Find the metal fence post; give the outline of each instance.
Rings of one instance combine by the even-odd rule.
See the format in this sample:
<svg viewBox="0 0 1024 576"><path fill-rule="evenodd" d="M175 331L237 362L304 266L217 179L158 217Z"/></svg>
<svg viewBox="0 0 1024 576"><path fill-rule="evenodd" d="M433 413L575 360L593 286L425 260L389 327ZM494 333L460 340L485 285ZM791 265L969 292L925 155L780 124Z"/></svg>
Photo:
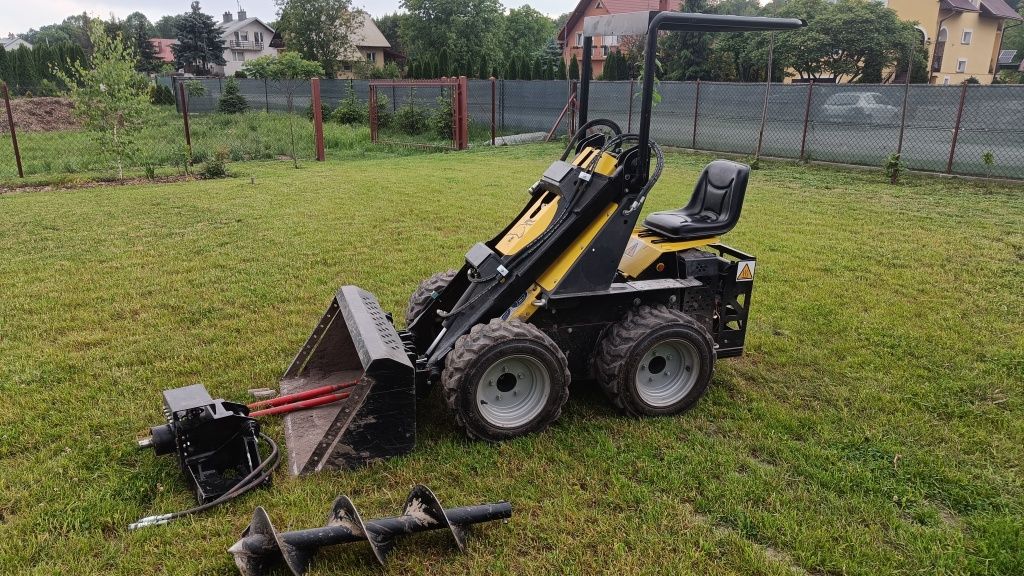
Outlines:
<svg viewBox="0 0 1024 576"><path fill-rule="evenodd" d="M500 82L500 97L499 101L500 105L500 129L504 134L505 128L505 81L503 78Z"/></svg>
<svg viewBox="0 0 1024 576"><path fill-rule="evenodd" d="M774 33L770 33L770 44L769 48L767 76L763 106L761 122L756 149L754 157L758 159L761 153L765 128L766 123L773 69Z"/></svg>
<svg viewBox="0 0 1024 576"><path fill-rule="evenodd" d="M694 112L693 118L692 149L696 149L697 132L698 122L698 115L700 96L701 80L698 78L696 85Z"/></svg>
<svg viewBox="0 0 1024 576"><path fill-rule="evenodd" d="M21 157L16 135L16 131L10 99L8 85L4 81L1 86L5 103L8 125L10 132L19 178L24 178L24 174Z"/></svg>
<svg viewBox="0 0 1024 576"><path fill-rule="evenodd" d="M265 110L269 115L269 96L268 85L268 81L265 77L264 81L265 93Z"/></svg>
<svg viewBox="0 0 1024 576"><path fill-rule="evenodd" d="M467 76L458 76L456 89L458 97L457 100L459 108L459 122L457 126L459 134L458 150L464 150L469 148L469 130L468 107L468 80Z"/></svg>
<svg viewBox="0 0 1024 576"><path fill-rule="evenodd" d="M800 160L806 160L806 147L810 114L811 110L814 84L814 80L812 78L808 83L808 85L803 130L800 154Z"/></svg>
<svg viewBox="0 0 1024 576"><path fill-rule="evenodd" d="M913 66L913 60L914 48L912 45L908 61L908 68L906 74L906 78L901 113L901 120L899 133L897 150L896 154L901 156L904 139L907 110L911 80L911 74Z"/></svg>
<svg viewBox="0 0 1024 576"><path fill-rule="evenodd" d="M377 102L377 93L376 86L372 81L368 86L368 94L369 116L370 131L371 143L376 144L378 140L378 125Z"/></svg>
<svg viewBox="0 0 1024 576"><path fill-rule="evenodd" d="M630 79L629 90L628 117L627 124L627 133L632 133L631 124L632 126L633 105L635 84L635 80L631 75Z"/></svg>
<svg viewBox="0 0 1024 576"><path fill-rule="evenodd" d="M491 99L491 145L494 146L496 141L496 78L492 76L490 77Z"/></svg>
<svg viewBox="0 0 1024 576"><path fill-rule="evenodd" d="M186 160L186 173L187 171L187 167L192 163L193 152L191 140L189 118L187 93L184 83L179 83L178 86L181 105L181 111L183 118L184 132L188 156Z"/></svg>
<svg viewBox="0 0 1024 576"><path fill-rule="evenodd" d="M952 137L951 146L946 172L952 173L957 143L960 130L963 112L968 88L968 84L964 82L962 87L956 119Z"/></svg>
<svg viewBox="0 0 1024 576"><path fill-rule="evenodd" d="M314 133L316 152L316 161L325 161L325 151L323 127L322 109L319 78L311 78L311 105L313 113Z"/></svg>

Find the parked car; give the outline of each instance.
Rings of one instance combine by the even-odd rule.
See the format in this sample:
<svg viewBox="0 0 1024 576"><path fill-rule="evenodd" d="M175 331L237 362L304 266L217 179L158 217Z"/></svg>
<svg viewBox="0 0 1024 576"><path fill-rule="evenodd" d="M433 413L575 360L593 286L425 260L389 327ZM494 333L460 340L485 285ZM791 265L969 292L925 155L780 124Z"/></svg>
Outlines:
<svg viewBox="0 0 1024 576"><path fill-rule="evenodd" d="M857 122L886 123L899 122L899 108L887 103L881 94L874 92L842 92L830 96L822 107L822 113L824 121L837 122Z"/></svg>

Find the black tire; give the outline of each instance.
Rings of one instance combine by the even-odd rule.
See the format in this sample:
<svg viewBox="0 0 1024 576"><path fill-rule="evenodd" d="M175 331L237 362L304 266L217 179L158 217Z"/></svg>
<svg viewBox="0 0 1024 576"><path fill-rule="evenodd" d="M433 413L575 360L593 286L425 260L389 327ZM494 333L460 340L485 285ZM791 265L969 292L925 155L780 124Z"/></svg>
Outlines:
<svg viewBox="0 0 1024 576"><path fill-rule="evenodd" d="M444 396L457 424L470 438L496 442L544 430L558 419L569 394L570 374L566 357L554 342L536 326L518 321L506 321L495 319L486 324L479 324L457 340L452 351L447 357L441 379ZM521 414L529 414L528 420L513 424L514 416L507 417L508 424L495 423L504 416L494 414L492 410L503 410L496 402L488 403L477 394L479 389L490 395L492 385L496 400L500 400L500 394L513 393L522 387L524 393L517 403L526 407ZM501 388L507 384L504 371L506 361L513 366L527 366L529 373L525 379L521 369L517 374L511 373L511 388ZM535 386L540 388L541 373L546 374L548 389L533 401ZM494 384L481 381L500 368L502 372ZM517 402L506 395L505 402ZM514 414L518 408L514 406L508 409Z"/></svg>
<svg viewBox="0 0 1024 576"><path fill-rule="evenodd" d="M716 357L713 338L705 327L683 312L660 305L637 307L608 329L598 346L595 361L595 374L612 403L619 411L632 416L663 416L677 414L693 406L705 392L712 379ZM659 393L638 384L643 374L664 380L666 393ZM670 377L670 369L677 369L677 376ZM678 357L673 359L672 350L680 351ZM661 351L669 351L663 358Z"/></svg>
<svg viewBox="0 0 1024 576"><path fill-rule="evenodd" d="M409 326L437 297L450 283L457 273L457 270L449 270L444 272L440 272L422 281L410 297L407 306L405 313L405 325Z"/></svg>

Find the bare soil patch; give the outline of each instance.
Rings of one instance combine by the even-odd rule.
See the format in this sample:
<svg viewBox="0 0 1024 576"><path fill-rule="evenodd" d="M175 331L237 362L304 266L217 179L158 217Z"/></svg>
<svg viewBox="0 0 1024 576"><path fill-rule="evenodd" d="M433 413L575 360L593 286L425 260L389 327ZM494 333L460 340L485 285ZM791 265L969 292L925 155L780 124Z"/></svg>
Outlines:
<svg viewBox="0 0 1024 576"><path fill-rule="evenodd" d="M80 123L73 113L74 106L69 98L53 97L14 98L11 102L15 125L17 132L42 132L72 130L80 127ZM9 133L6 111L0 109L0 132Z"/></svg>

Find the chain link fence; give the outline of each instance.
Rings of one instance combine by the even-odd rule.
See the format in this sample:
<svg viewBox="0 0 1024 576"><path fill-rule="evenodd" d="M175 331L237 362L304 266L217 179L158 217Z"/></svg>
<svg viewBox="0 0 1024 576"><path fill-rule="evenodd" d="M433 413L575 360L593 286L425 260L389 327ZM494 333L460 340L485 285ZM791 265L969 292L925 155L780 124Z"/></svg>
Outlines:
<svg viewBox="0 0 1024 576"><path fill-rule="evenodd" d="M656 86L661 99L653 109L651 135L662 145L747 155L755 155L760 138L761 155L881 167L896 151L907 168L936 172L1024 179L1024 85L978 86L779 84L688 82L661 82ZM190 79L162 78L158 81L177 95L182 81L192 93L188 98L193 163L201 163L222 151L231 160L288 158L315 159L310 83L238 79L238 86L250 109L246 114L219 114L216 109L229 80L217 78ZM561 136L570 130L576 86L566 81L468 80L469 141L474 145L490 144L491 138L528 133ZM22 165L25 176L111 175L116 168L95 138L75 124L68 108L53 107L52 99L32 98L13 101L23 114L15 114ZM158 167L165 172L184 171L187 149L180 101L157 107L138 138L140 152L129 161L136 173ZM635 81L592 82L589 118L610 118L632 133L638 129L640 83ZM323 119L326 153L337 157L371 148L368 126L345 126L329 115ZM385 87L378 92L393 115L407 105L421 109L429 116L437 107L442 87ZM321 80L321 100L328 114L352 93L364 111L368 110L369 80ZM18 172L6 117L0 113L0 183L17 180ZM53 127L32 118L67 118ZM761 124L767 94L767 112Z"/></svg>

